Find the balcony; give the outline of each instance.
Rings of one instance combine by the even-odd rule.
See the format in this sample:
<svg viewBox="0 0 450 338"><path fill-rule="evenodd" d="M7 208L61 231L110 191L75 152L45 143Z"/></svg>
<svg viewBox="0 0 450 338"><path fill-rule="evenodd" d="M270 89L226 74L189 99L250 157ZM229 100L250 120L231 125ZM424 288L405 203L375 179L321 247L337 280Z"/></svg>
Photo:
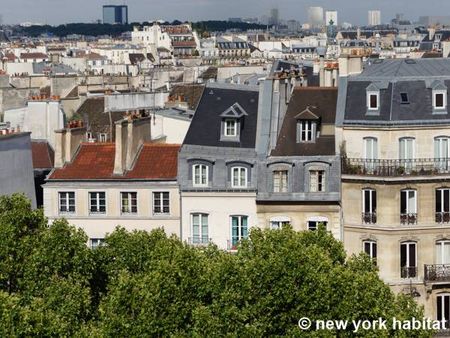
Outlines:
<svg viewBox="0 0 450 338"><path fill-rule="evenodd" d="M450 264L435 264L431 265L424 265L424 278L425 282L432 282L436 283L443 282L449 282L450 284Z"/></svg>
<svg viewBox="0 0 450 338"><path fill-rule="evenodd" d="M417 267L401 267L401 278L415 278L417 275Z"/></svg>
<svg viewBox="0 0 450 338"><path fill-rule="evenodd" d="M436 212L435 215L435 219L436 223L440 223L441 224L446 223L450 223L450 212Z"/></svg>
<svg viewBox="0 0 450 338"><path fill-rule="evenodd" d="M209 245L212 241L212 239L207 237L208 236L194 236L188 238L188 242L190 245L197 246L205 246Z"/></svg>
<svg viewBox="0 0 450 338"><path fill-rule="evenodd" d="M446 158L423 158L407 160L391 159L373 159L351 158L342 157L342 174L351 175L356 175L386 177L420 176L426 176L450 174L450 159Z"/></svg>
<svg viewBox="0 0 450 338"><path fill-rule="evenodd" d="M400 215L400 223L403 225L412 225L417 224L417 213L403 213L401 214Z"/></svg>
<svg viewBox="0 0 450 338"><path fill-rule="evenodd" d="M375 212L363 212L362 215L362 220L363 224L376 224L377 220L377 216Z"/></svg>

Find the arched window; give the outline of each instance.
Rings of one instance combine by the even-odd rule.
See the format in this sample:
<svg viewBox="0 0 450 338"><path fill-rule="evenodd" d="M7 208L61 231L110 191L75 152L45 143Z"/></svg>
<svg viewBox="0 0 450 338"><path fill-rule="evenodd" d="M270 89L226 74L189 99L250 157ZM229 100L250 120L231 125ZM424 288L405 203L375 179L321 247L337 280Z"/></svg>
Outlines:
<svg viewBox="0 0 450 338"><path fill-rule="evenodd" d="M193 185L197 187L201 187L208 186L208 182L209 170L208 166L204 164L194 164L192 168L192 172L193 178L192 177Z"/></svg>
<svg viewBox="0 0 450 338"><path fill-rule="evenodd" d="M374 260L376 260L377 256L377 242L373 240L364 240L363 243L363 250L368 256Z"/></svg>

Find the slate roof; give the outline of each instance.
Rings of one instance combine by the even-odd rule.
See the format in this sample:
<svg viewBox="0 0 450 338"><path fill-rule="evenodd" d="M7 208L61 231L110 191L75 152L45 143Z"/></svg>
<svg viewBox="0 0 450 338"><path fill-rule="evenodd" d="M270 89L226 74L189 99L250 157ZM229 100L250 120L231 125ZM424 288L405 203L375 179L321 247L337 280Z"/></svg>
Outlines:
<svg viewBox="0 0 450 338"><path fill-rule="evenodd" d="M171 144L149 143L143 144L138 154L132 169L126 172L122 175L114 175L115 143L82 143L72 162L67 164L62 168L54 170L48 179L51 180L144 180L176 180L177 176L177 164L180 145Z"/></svg>
<svg viewBox="0 0 450 338"><path fill-rule="evenodd" d="M184 144L194 145L224 147L245 148L254 148L255 144L259 93L258 88L246 85L230 85L208 84L204 91L191 123L185 139ZM239 142L220 141L221 133L221 125L222 119L221 114L235 104L237 102L248 115L244 116L241 120L241 125L240 138Z"/></svg>
<svg viewBox="0 0 450 338"><path fill-rule="evenodd" d="M449 88L446 101L450 103L450 59L407 59L405 60L385 60L379 63L375 62L369 66L359 75L348 77L347 82L344 86L339 86L341 91L338 106L338 124L384 124L409 124L414 125L418 124L433 123L450 120L449 112L439 113L433 112L432 101L432 87L439 83ZM374 85L380 88L380 110L374 114L367 114L366 92L368 87ZM408 97L407 103L401 101L401 93L406 93Z"/></svg>
<svg viewBox="0 0 450 338"><path fill-rule="evenodd" d="M319 124L327 124L334 125L335 119L337 98L338 92L337 88L301 87L296 87L289 102L288 107L277 141L275 149L271 152L271 156L304 156L327 155L335 155L335 140L334 135L319 135L315 143L297 143L296 140L297 117L301 114L308 117L319 117ZM310 111L313 115L309 114Z"/></svg>
<svg viewBox="0 0 450 338"><path fill-rule="evenodd" d="M54 165L54 152L53 150L47 141L32 140L31 145L33 169L52 169Z"/></svg>
<svg viewBox="0 0 450 338"><path fill-rule="evenodd" d="M178 85L174 85L171 90L169 96L174 97L183 96L184 101L188 103L189 109L195 109L199 102L204 89L204 85L192 84L182 84Z"/></svg>

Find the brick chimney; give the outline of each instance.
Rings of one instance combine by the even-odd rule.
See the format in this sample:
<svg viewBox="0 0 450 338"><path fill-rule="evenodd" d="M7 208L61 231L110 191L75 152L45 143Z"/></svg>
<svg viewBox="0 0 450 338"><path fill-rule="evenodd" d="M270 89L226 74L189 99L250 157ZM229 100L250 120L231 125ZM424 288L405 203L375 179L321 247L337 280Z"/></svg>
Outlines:
<svg viewBox="0 0 450 338"><path fill-rule="evenodd" d="M128 118L115 122L115 152L114 175L123 175L125 171L130 170L132 167L135 159L143 143L151 140L151 117L143 117L145 118L131 119Z"/></svg>
<svg viewBox="0 0 450 338"><path fill-rule="evenodd" d="M80 126L81 127L64 128L66 129L55 130L55 150L54 148L55 156L55 168L62 168L65 163L72 161L73 157L81 143L86 141L86 127Z"/></svg>

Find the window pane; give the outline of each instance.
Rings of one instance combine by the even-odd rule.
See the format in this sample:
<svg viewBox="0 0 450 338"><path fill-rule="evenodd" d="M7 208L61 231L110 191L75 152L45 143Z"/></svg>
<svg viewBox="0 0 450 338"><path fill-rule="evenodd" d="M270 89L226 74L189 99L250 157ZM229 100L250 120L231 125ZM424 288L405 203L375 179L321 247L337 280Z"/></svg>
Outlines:
<svg viewBox="0 0 450 338"><path fill-rule="evenodd" d="M417 266L416 261L416 250L415 252L416 247L415 243L410 243L409 246L409 266L414 267L416 267Z"/></svg>
<svg viewBox="0 0 450 338"><path fill-rule="evenodd" d="M441 94L437 94L435 95L436 101L436 107L443 107L444 105L444 99L443 94L439 93Z"/></svg>
<svg viewBox="0 0 450 338"><path fill-rule="evenodd" d="M435 193L435 200L436 212L441 212L443 211L442 207L442 195L443 191L441 189L437 189Z"/></svg>
<svg viewBox="0 0 450 338"><path fill-rule="evenodd" d="M370 108L377 108L377 95L370 95Z"/></svg>
<svg viewBox="0 0 450 338"><path fill-rule="evenodd" d="M407 213L407 204L406 191L401 191L401 208L400 212L403 214Z"/></svg>
<svg viewBox="0 0 450 338"><path fill-rule="evenodd" d="M407 254L406 252L407 248L407 244L401 244L400 260L401 266L402 267L408 266L407 265Z"/></svg>

